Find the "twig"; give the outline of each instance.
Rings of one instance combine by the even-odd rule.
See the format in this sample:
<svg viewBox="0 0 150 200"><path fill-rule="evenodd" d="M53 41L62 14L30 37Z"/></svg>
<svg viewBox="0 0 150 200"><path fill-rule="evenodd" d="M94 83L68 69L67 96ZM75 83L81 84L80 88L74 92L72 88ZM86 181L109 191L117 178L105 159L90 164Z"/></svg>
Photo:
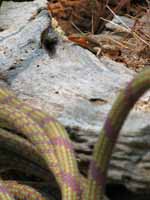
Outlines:
<svg viewBox="0 0 150 200"><path fill-rule="evenodd" d="M75 22L71 21L71 24L79 33L84 34L74 23Z"/></svg>

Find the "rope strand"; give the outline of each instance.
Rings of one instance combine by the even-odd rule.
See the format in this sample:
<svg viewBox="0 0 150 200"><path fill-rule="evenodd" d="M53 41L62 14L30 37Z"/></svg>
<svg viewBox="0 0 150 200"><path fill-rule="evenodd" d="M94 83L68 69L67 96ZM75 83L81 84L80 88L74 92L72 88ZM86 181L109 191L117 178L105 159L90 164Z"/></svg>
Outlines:
<svg viewBox="0 0 150 200"><path fill-rule="evenodd" d="M107 172L112 152L115 145L121 128L129 113L138 99L150 88L150 68L141 73L133 80L127 86L119 95L107 117L94 149L93 155L88 174L88 179L83 178L79 172L72 144L66 131L60 123L45 113L24 103L15 96L11 91L6 88L0 88L0 150L0 173L9 171L9 169L13 169L26 171L26 170L47 182L51 180L50 172L52 172L58 184L62 195L61 199L66 200L103 200L106 181ZM0 200L11 200L22 199L35 200L33 199L45 200L45 198L35 189L20 183L1 180L0 183ZM8 131L4 130L5 127Z"/></svg>

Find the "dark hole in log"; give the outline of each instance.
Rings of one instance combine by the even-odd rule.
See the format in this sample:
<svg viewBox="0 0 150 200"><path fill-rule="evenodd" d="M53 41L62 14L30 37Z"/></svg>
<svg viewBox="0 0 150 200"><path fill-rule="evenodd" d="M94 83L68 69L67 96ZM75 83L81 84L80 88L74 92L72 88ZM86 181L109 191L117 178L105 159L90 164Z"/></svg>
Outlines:
<svg viewBox="0 0 150 200"><path fill-rule="evenodd" d="M109 199L112 200L147 200L149 199L149 195L147 194L136 194L128 190L124 185L120 184L114 184L110 183L112 184L107 184L106 189L106 193Z"/></svg>

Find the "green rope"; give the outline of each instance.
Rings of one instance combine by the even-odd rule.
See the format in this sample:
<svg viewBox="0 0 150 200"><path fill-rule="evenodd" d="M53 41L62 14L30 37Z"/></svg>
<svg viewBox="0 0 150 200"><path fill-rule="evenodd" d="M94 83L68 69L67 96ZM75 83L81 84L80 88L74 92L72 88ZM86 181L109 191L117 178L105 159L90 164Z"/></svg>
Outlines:
<svg viewBox="0 0 150 200"><path fill-rule="evenodd" d="M107 172L112 152L115 145L121 128L129 113L138 99L150 88L150 68L137 75L127 86L124 90L122 90L108 115L95 146L93 155L89 170L88 177L87 179L83 178L79 172L72 144L63 126L47 114L37 109L33 108L19 100L11 91L5 88L0 88L0 125L2 128L0 134L0 170L2 165L7 174L8 169L16 169L21 171L25 170L25 163L31 163L26 168L30 173L35 175L48 182L50 179L49 173L52 172L59 186L63 200L103 200L104 196ZM23 200L26 198L29 200L45 200L45 197L37 191L29 186L22 185L15 182L9 182L5 180L1 180L0 185L0 200L17 200L15 199ZM5 154L3 157L3 152L7 152ZM7 127L7 131L3 129Z"/></svg>

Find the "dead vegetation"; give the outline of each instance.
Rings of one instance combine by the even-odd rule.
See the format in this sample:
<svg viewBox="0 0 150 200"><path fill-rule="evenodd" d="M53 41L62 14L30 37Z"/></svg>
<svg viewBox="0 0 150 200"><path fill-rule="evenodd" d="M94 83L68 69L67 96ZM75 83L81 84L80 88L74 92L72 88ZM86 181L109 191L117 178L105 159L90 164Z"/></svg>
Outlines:
<svg viewBox="0 0 150 200"><path fill-rule="evenodd" d="M134 69L135 71L139 71L141 68L146 67L150 65L150 17L150 12L149 8L142 8L146 11L144 13L142 9L143 16L139 18L137 16L133 17L134 16L126 15L130 18L134 20L134 24L131 28L126 25L118 16L118 19L121 23L121 25L115 24L116 28L113 33L112 37L106 38L105 43L109 44L111 48L105 49L104 53L102 54L109 56L114 60L116 61L125 63L127 67ZM113 37L120 34L122 34L122 36L117 39ZM112 21L109 22L112 23Z"/></svg>
<svg viewBox="0 0 150 200"><path fill-rule="evenodd" d="M48 8L52 16L56 19L63 30L70 40L74 42L83 47L88 49L99 56L107 56L116 61L119 62L125 63L128 68L131 68L136 71L140 71L141 69L150 65L150 4L148 0L142 4L137 1L123 0L117 1L113 0L94 0L90 1L86 0L53 0L48 2ZM117 14L122 15L133 20L134 22L133 26L129 27ZM112 31L106 29L105 24L110 23L115 27ZM119 22L119 24L111 20L115 17Z"/></svg>
<svg viewBox="0 0 150 200"><path fill-rule="evenodd" d="M55 17L60 25L67 35L70 34L79 32L79 30L85 33L90 32L93 34L98 33L104 28L104 21L100 18L102 17L111 19L114 16L107 10L107 5L110 5L114 7L115 12L118 12L121 8L126 7L128 7L130 0L120 0L119 2L114 0L113 1L105 0L54 0L50 0L48 4L48 8L51 13L53 17Z"/></svg>

